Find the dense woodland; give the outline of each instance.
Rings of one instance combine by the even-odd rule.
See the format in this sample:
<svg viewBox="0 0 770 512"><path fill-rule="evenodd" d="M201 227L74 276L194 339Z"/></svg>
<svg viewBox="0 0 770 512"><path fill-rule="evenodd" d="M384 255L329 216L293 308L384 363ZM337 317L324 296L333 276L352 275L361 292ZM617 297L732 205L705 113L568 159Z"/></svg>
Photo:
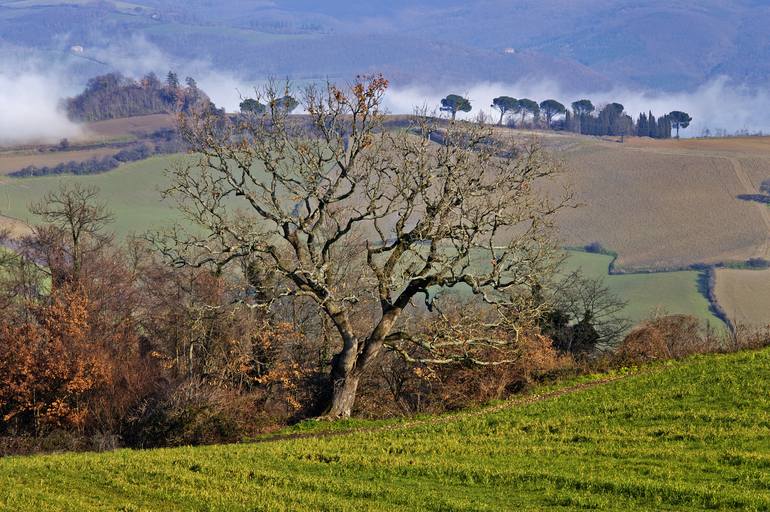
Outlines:
<svg viewBox="0 0 770 512"><path fill-rule="evenodd" d="M206 94L199 89L194 79L189 76L182 85L176 73L169 71L164 83L153 73L148 74L138 81L118 73L111 73L95 77L89 80L83 93L64 102L69 118L78 121L95 121L160 113L189 112L195 109L216 109Z"/></svg>

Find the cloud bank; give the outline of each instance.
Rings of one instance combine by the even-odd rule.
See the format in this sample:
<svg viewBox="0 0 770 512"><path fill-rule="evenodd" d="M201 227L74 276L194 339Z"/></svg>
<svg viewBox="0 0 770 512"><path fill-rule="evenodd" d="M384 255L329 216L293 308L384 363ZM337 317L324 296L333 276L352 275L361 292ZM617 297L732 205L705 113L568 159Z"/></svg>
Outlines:
<svg viewBox="0 0 770 512"><path fill-rule="evenodd" d="M427 84L401 85L393 87L386 96L386 105L393 114L409 114L417 106L425 106L430 110L438 108L441 98L451 93L461 94L471 99L473 111L463 117L472 117L483 111L496 118L495 112L489 107L494 97L503 95L538 100L553 98L567 105L578 99L589 98L597 105L613 102L622 103L630 115L636 118L640 112L652 111L657 116L676 110L683 110L691 114L695 120L682 136L701 136L707 128L712 133L732 134L741 131L770 133L770 91L737 85L724 76L711 81L692 91L669 93L618 88L594 91L572 90L553 81L523 79L513 84L487 82L441 87ZM60 99L77 93L85 84L73 82L76 59L71 56L55 65L33 65L19 61L0 64L0 145L39 142L54 142L62 138L77 136L79 129L59 108ZM86 49L88 59L101 65L104 73L117 70L128 76L138 78L152 70L162 78L169 69L175 70L180 77L192 76L217 105L236 112L242 95L249 96L260 83L235 71L218 69L215 64L204 59L174 59L143 38L138 37L127 41L109 42Z"/></svg>
<svg viewBox="0 0 770 512"><path fill-rule="evenodd" d="M80 133L80 128L68 119L65 113L59 108L61 81L55 74L47 74L31 69L26 70L0 69L0 145L6 145L39 142L54 142L66 137L74 137Z"/></svg>

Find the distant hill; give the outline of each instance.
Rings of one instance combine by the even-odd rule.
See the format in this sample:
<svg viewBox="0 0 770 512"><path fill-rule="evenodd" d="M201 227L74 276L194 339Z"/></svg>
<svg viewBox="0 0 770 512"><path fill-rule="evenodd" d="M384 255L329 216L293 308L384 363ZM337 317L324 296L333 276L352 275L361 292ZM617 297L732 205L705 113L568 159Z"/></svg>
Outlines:
<svg viewBox="0 0 770 512"><path fill-rule="evenodd" d="M671 90L688 89L723 74L749 85L764 85L770 77L770 6L760 0L690 0L674 3L664 0L541 0L417 1L279 0L271 1L143 0L125 1L0 0L0 57L26 49L54 62L76 61L87 76L115 69L124 57L114 47L146 40L174 60L206 60L251 80L269 75L303 78L349 77L364 70L384 70L398 82L467 83L482 81L512 81L525 77L547 77L572 88L606 88L613 84Z"/></svg>

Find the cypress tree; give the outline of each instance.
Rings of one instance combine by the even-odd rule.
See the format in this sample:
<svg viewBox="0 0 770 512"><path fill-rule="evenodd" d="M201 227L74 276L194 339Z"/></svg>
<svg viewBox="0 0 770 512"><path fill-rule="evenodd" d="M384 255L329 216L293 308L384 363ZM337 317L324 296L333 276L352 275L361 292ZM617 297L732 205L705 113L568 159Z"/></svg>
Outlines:
<svg viewBox="0 0 770 512"><path fill-rule="evenodd" d="M650 110L648 118L648 136L652 138L657 138L658 136L657 123L656 119Z"/></svg>
<svg viewBox="0 0 770 512"><path fill-rule="evenodd" d="M639 117L637 122L636 131L637 136L642 137L648 135L649 131L648 123L646 114L640 112Z"/></svg>

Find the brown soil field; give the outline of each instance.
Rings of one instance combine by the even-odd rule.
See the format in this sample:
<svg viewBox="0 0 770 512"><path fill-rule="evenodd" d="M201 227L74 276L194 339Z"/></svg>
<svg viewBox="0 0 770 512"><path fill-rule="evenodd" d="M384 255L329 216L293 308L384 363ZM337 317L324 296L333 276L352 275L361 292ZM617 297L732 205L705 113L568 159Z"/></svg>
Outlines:
<svg viewBox="0 0 770 512"><path fill-rule="evenodd" d="M114 148L107 147L103 148L88 149L84 150L41 152L33 150L12 150L0 152L0 175L7 174L30 165L41 166L54 166L60 163L72 161L80 162L94 158L99 158L113 154L120 150Z"/></svg>
<svg viewBox="0 0 770 512"><path fill-rule="evenodd" d="M751 327L765 327L770 325L770 270L718 269L716 275L716 284L715 291L717 300L734 323Z"/></svg>
<svg viewBox="0 0 770 512"><path fill-rule="evenodd" d="M560 219L561 236L566 244L577 246L598 242L619 255L616 265L626 270L679 268L695 263L714 263L724 261L741 261L754 257L770 258L770 210L766 204L739 198L740 195L758 194L759 183L770 177L770 137L655 141L650 139L627 138L624 144L596 138L551 135L542 140L564 164L565 172L561 182L570 185L582 207L564 212Z"/></svg>
<svg viewBox="0 0 770 512"><path fill-rule="evenodd" d="M84 124L84 135L80 138L87 141L124 138L139 134L145 135L163 128L171 128L176 126L176 116L169 114L155 114L149 115L101 121Z"/></svg>

